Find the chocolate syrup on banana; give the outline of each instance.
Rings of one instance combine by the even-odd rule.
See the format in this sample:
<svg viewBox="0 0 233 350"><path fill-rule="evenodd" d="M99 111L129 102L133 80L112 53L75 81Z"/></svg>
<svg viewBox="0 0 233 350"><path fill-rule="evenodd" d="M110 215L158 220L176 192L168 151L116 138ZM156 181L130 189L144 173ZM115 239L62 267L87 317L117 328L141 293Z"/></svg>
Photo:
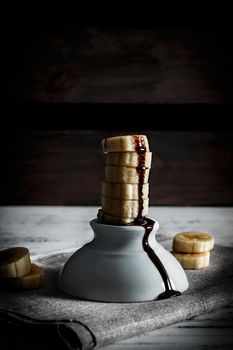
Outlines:
<svg viewBox="0 0 233 350"><path fill-rule="evenodd" d="M173 290L170 279L166 270L164 266L161 261L150 246L149 243L149 236L154 226L154 221L147 218L143 218L142 213L144 208L143 205L144 204L143 199L143 188L145 173L145 156L146 148L145 143L143 137L135 135L134 138L135 145L135 149L138 155L138 161L137 172L139 177L138 186L138 195L139 209L137 218L135 220L134 224L144 227L145 231L142 241L143 248L146 253L159 272L161 276L164 283L165 291L158 296L158 299L164 299L172 297L181 295L180 291Z"/></svg>
<svg viewBox="0 0 233 350"><path fill-rule="evenodd" d="M138 199L139 205L138 218L141 218L144 207L143 204L144 204L143 197L143 187L146 167L145 166L145 156L146 148L144 140L144 138L136 135L134 137L135 149L137 153L138 157L137 171L139 179L138 182Z"/></svg>

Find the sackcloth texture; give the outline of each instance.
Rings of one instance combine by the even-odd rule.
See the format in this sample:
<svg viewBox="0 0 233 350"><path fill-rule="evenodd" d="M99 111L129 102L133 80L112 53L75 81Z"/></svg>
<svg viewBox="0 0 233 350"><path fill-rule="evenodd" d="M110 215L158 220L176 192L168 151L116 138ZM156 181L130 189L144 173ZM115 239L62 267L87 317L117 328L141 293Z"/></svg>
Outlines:
<svg viewBox="0 0 233 350"><path fill-rule="evenodd" d="M233 301L233 248L215 245L214 249L211 253L209 268L199 270L186 270L190 288L179 297L164 300L136 303L107 303L79 300L64 294L57 289L56 282L61 267L76 249L66 251L43 256L37 256L35 260L45 267L45 278L43 287L39 289L23 291L13 291L1 289L0 294L0 322L2 329L9 329L13 327L40 334L43 339L43 334L53 333L67 349L89 349L113 343L123 339L137 335L178 322L227 305ZM161 242L164 247L171 250L171 240Z"/></svg>

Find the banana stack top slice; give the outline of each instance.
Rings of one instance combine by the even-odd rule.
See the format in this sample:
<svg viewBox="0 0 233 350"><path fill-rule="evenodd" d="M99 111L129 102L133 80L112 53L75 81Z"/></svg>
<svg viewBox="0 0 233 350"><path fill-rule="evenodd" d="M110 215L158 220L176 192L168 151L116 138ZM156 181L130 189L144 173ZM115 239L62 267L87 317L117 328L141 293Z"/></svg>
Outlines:
<svg viewBox="0 0 233 350"><path fill-rule="evenodd" d="M142 148L145 152L149 152L149 145L147 137L144 135L126 135L122 136L117 136L109 138L106 138L102 140L102 145L103 153L116 152L133 152L138 151Z"/></svg>

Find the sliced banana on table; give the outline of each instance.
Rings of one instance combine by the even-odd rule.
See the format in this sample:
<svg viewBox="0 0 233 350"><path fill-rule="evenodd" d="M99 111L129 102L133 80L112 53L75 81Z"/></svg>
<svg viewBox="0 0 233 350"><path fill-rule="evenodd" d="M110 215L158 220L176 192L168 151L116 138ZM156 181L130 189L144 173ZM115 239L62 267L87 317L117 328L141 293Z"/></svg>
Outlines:
<svg viewBox="0 0 233 350"><path fill-rule="evenodd" d="M187 232L177 233L173 240L173 248L176 252L187 253L197 253L209 251L213 249L214 243L214 238L211 234L207 233L192 231Z"/></svg>
<svg viewBox="0 0 233 350"><path fill-rule="evenodd" d="M178 253L174 251L173 250L173 254L183 267L183 268L188 269L201 269L206 267L209 266L210 254L210 252L194 253L185 253L187 254L182 253Z"/></svg>
<svg viewBox="0 0 233 350"><path fill-rule="evenodd" d="M0 251L0 279L2 286L13 287L19 289L30 289L37 288L41 286L43 281L43 267L39 266L35 264L31 263L29 251L26 247L13 247Z"/></svg>
<svg viewBox="0 0 233 350"><path fill-rule="evenodd" d="M17 288L18 289L30 289L39 288L41 285L42 287L43 280L43 276L44 274L43 269L42 267L35 264L31 264L31 270L28 274L18 278L11 279L11 285Z"/></svg>
<svg viewBox="0 0 233 350"><path fill-rule="evenodd" d="M27 248L23 247L13 247L0 251L0 277L3 278L14 278L21 277L27 274L31 271L31 265L29 251Z"/></svg>
<svg viewBox="0 0 233 350"><path fill-rule="evenodd" d="M183 267L185 269L200 269L209 266L210 256L210 250L212 250L214 246L214 238L212 234L202 232L194 231L189 231L187 232L183 232L176 234L173 240L173 254Z"/></svg>

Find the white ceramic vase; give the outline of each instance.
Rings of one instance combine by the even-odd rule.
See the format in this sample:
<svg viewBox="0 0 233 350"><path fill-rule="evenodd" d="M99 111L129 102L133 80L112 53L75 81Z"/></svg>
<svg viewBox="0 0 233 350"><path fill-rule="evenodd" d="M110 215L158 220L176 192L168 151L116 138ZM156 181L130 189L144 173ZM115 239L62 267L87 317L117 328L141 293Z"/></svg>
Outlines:
<svg viewBox="0 0 233 350"><path fill-rule="evenodd" d="M67 294L83 299L107 302L139 302L155 300L160 294L164 292L164 283L160 274L144 250L142 244L142 239L145 231L144 227L135 225L129 226L123 226L107 225L99 223L95 219L89 222L94 232L94 239L75 252L65 264L59 276L58 283L59 289ZM179 263L170 252L165 249L156 241L155 235L160 225L155 221L154 227L149 237L149 244L160 260L166 270L172 284L172 288L182 293L188 288L188 283L185 272Z"/></svg>

